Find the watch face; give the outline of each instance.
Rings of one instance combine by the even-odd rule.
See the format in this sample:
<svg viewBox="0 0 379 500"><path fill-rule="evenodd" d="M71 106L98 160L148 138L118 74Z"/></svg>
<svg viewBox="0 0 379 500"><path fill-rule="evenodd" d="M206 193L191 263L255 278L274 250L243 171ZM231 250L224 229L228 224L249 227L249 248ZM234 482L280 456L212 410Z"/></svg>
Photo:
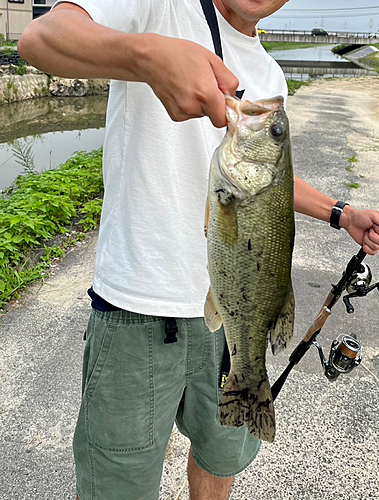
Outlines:
<svg viewBox="0 0 379 500"><path fill-rule="evenodd" d="M349 204L346 203L341 201L337 201L337 202L335 206L341 209L342 209L347 205Z"/></svg>

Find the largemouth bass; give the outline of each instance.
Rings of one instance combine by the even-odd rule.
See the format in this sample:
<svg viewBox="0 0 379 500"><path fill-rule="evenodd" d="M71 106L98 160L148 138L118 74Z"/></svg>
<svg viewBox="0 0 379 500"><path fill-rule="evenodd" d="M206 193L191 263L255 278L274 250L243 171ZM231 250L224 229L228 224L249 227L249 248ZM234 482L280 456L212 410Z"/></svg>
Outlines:
<svg viewBox="0 0 379 500"><path fill-rule="evenodd" d="M272 442L275 436L275 418L273 401L265 365L266 351L269 341L274 355L285 347L293 332L294 318L294 298L291 281L291 266L294 232L293 189L293 174L288 121L281 97L256 102L242 101L226 96L228 127L227 133L213 156L210 169L208 197L205 227L207 239L208 257L208 268L211 285L205 304L205 319L210 331L216 331L223 323L231 360L231 367L220 401L220 421L223 425L239 427L246 424L250 432L260 439Z"/></svg>

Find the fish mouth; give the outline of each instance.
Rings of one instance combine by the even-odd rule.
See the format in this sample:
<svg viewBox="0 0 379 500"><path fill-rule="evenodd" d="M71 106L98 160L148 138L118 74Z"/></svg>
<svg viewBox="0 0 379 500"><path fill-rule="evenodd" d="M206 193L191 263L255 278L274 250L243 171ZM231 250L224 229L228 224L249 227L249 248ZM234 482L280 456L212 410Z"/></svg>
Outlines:
<svg viewBox="0 0 379 500"><path fill-rule="evenodd" d="M228 95L225 96L226 102L226 114L229 128L233 131L237 123L248 122L249 128L255 131L258 131L264 128L267 118L273 113L283 109L284 103L284 98L281 96L276 96L272 98L259 100L254 102L246 100L242 101L239 99Z"/></svg>

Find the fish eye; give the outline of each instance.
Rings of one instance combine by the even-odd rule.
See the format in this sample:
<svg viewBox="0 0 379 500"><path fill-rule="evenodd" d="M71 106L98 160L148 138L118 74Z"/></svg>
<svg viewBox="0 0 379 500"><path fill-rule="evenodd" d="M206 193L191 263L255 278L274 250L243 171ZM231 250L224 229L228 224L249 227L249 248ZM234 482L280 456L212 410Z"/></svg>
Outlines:
<svg viewBox="0 0 379 500"><path fill-rule="evenodd" d="M284 131L284 130L281 124L275 123L270 127L270 131L271 135L275 138L279 138L283 135Z"/></svg>

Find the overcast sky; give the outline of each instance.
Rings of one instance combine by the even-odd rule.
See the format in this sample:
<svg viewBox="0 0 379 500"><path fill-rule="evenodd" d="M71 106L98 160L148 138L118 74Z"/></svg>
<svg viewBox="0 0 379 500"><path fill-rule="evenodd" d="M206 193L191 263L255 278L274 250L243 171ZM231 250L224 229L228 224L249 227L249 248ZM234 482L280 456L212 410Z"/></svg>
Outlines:
<svg viewBox="0 0 379 500"><path fill-rule="evenodd" d="M369 32L375 32L379 30L379 0L361 0L358 2L355 0L319 0L315 1L303 0L290 0L281 10L268 18L262 20L259 24L260 28L277 29L304 30L309 30L315 27L321 27L328 31Z"/></svg>

